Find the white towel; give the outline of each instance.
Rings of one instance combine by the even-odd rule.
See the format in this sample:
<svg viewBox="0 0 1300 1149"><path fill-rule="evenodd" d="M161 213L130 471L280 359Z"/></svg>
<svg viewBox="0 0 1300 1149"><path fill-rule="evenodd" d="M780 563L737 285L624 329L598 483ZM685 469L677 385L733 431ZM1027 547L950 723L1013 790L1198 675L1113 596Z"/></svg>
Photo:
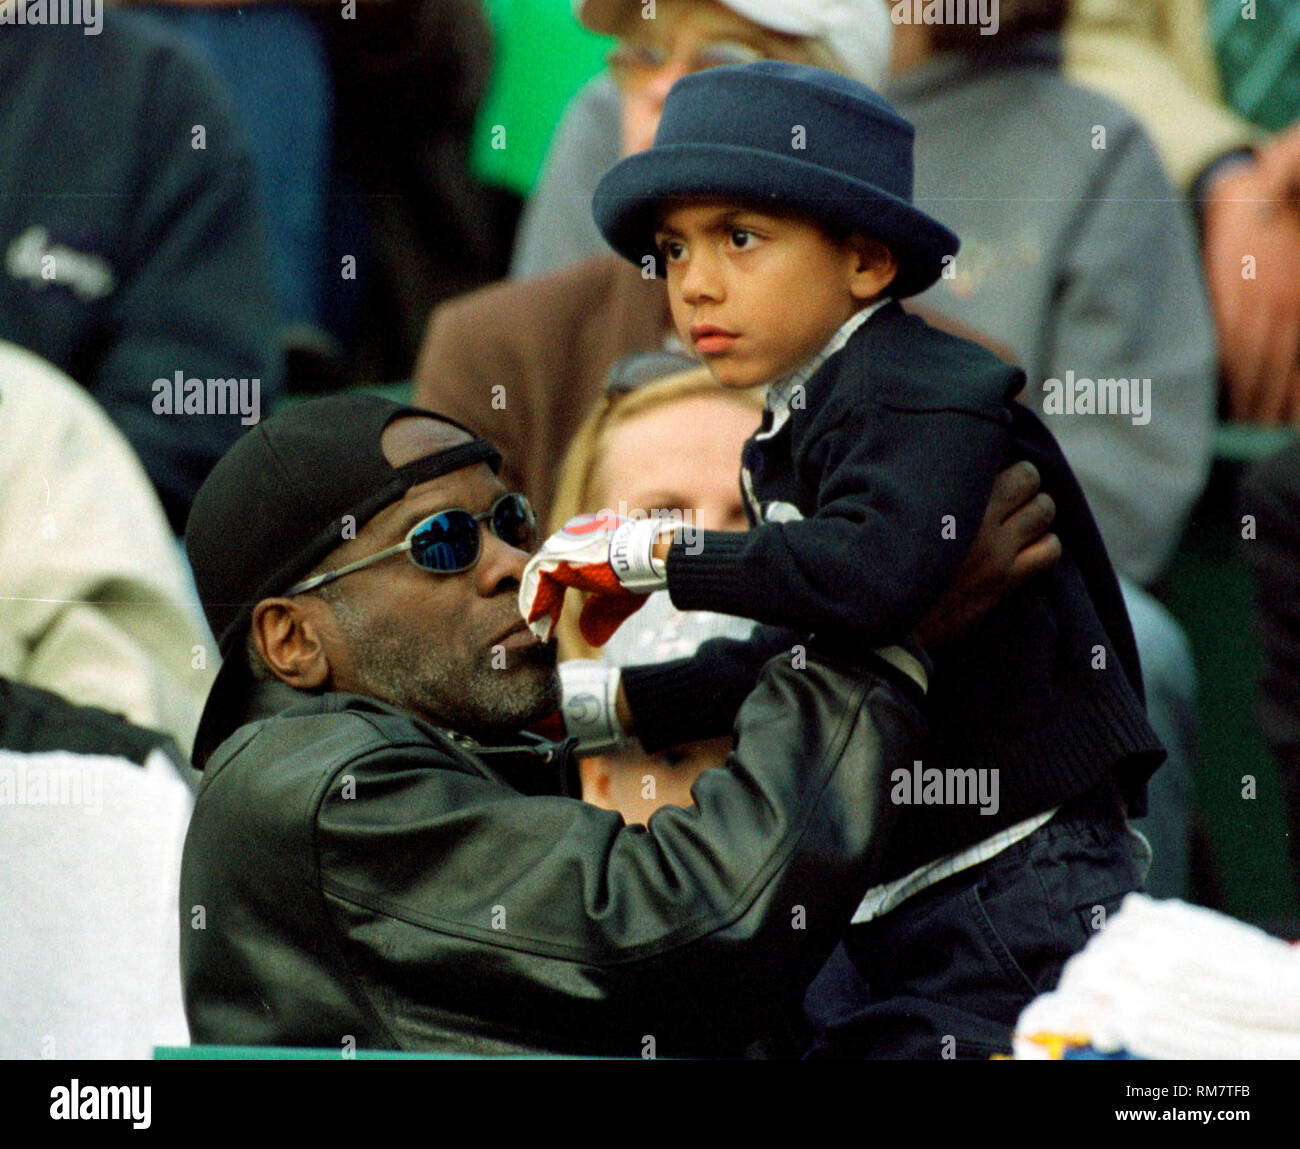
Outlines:
<svg viewBox="0 0 1300 1149"><path fill-rule="evenodd" d="M1223 914L1175 900L1158 901L1141 894L1130 894L1102 931L1065 965L1058 988L1032 1001L1020 1015L1013 1043L1016 1058L1041 1059L1051 1056L1047 1046L1031 1039L1042 1033L1082 1039L1105 1053L1122 1049L1150 1059L1300 1059L1300 949Z"/></svg>

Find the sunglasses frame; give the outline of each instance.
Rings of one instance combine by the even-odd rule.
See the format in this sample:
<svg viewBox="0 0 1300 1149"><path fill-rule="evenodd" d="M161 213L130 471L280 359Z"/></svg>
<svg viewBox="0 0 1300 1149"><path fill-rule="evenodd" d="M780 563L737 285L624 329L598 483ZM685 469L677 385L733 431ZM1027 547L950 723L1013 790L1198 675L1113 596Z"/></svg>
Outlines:
<svg viewBox="0 0 1300 1149"><path fill-rule="evenodd" d="M477 565L482 553L482 541L478 528L486 521L496 538L501 538L492 527L492 521L502 503L509 499L518 499L527 514L527 520L532 526L534 541L537 535L536 519L531 504L525 496L518 492L506 492L499 497L487 512L475 513L459 508L444 508L425 517L411 527L403 541L364 558L296 583L283 593L283 597L292 597L315 589L402 552L407 553L410 562L418 569L432 574L449 575L464 573ZM450 513L463 513L473 519L478 547L473 559L468 565L451 570L442 570L424 566L415 559L413 553L413 537L438 516ZM511 547L516 544L500 539Z"/></svg>

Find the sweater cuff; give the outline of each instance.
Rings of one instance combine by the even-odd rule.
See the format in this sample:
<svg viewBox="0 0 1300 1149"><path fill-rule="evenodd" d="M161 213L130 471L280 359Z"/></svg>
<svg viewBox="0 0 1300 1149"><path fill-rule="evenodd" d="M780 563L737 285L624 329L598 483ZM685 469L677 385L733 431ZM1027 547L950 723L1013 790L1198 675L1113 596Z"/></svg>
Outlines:
<svg viewBox="0 0 1300 1149"><path fill-rule="evenodd" d="M621 681L633 718L634 732L643 749L649 753L690 742L729 734L740 706L754 683L745 676L730 681L721 680L706 666L688 659L671 663L638 665L621 668Z"/></svg>
<svg viewBox="0 0 1300 1149"><path fill-rule="evenodd" d="M736 579L740 576L740 559L749 543L747 531L694 531L673 542L668 553L667 563L668 587L673 604L682 610L710 610L721 613L736 613Z"/></svg>
<svg viewBox="0 0 1300 1149"><path fill-rule="evenodd" d="M715 638L704 642L692 657L655 664L623 666L620 680L631 712L636 737L646 751L652 754L666 747L731 733L739 707L753 688L763 665L774 655L791 650L793 644L807 638L778 628L758 627L744 640Z"/></svg>

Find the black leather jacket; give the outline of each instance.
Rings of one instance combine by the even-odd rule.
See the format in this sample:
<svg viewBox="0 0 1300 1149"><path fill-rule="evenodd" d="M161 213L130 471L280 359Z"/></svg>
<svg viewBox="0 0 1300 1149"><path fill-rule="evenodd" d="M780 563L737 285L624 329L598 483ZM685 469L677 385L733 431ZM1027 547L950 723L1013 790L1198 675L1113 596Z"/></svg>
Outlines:
<svg viewBox="0 0 1300 1149"><path fill-rule="evenodd" d="M256 719L228 738L208 763L185 847L182 878L182 970L188 1020L196 1043L602 1054L616 1056L732 1056L793 1011L868 885L888 827L888 773L908 764L924 732L917 689L883 666L879 678L809 659L803 669L774 658L737 719L738 743L726 769L707 771L695 786L693 809L663 808L642 828L564 794L571 771L567 746L480 747L379 701L347 694L303 695L277 683L262 688Z"/></svg>

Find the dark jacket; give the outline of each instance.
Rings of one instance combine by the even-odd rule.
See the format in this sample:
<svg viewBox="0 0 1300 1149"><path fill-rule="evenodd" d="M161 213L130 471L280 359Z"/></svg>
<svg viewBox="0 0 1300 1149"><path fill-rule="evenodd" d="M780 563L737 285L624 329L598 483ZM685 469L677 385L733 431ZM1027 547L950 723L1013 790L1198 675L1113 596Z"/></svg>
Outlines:
<svg viewBox="0 0 1300 1149"><path fill-rule="evenodd" d="M908 762L923 731L915 687L812 660L804 670L774 662L738 715L738 746L727 768L705 772L690 809L663 808L642 829L566 795L567 748L537 741L514 747L483 748L373 699L337 694L305 696L277 683L261 688L257 719L234 733L208 761L185 848L182 875L182 976L191 1033L197 1043L432 1049L488 1053L543 1051L628 1056L734 1055L783 1021L831 950L847 918L871 882L890 811L884 792L890 769Z"/></svg>
<svg viewBox="0 0 1300 1149"><path fill-rule="evenodd" d="M946 335L891 303L869 319L810 379L778 432L748 442L744 462L763 522L746 533L703 532L674 544L668 559L668 586L676 607L728 612L813 633L812 644L849 661L860 652L907 640L955 575L976 536L997 473L1020 458L1034 462L1058 508L1053 526L1065 550L1061 562L1002 601L968 636L936 652L927 707L932 733L920 755L926 768L999 770L1000 807L991 817L974 804L913 808L890 849L883 876L890 879L1099 786L1118 785L1141 813L1145 780L1164 755L1145 717L1137 652L1121 593L1091 512L1067 461L1043 424L1015 398L1024 375L974 343ZM683 676L669 691L678 698L692 678L718 680L717 648L703 649L693 670L676 664L624 675L638 731L655 731L665 698L645 698L644 682ZM771 504L784 502L797 521L772 521Z"/></svg>
<svg viewBox="0 0 1300 1149"><path fill-rule="evenodd" d="M137 451L177 533L183 528L190 503L210 468L246 428L242 413L169 413L154 385L158 379L258 379L260 415L268 414L280 384L276 323L251 165L224 95L211 73L171 39L132 15L106 6L100 35L86 36L79 25L0 28L0 338L19 344L54 364L89 390Z"/></svg>

